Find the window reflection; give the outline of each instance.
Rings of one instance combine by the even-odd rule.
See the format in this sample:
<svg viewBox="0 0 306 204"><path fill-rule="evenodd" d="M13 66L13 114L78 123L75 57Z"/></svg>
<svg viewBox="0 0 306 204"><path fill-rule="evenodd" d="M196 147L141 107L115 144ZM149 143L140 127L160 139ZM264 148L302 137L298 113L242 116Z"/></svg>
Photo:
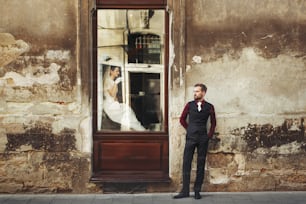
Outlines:
<svg viewBox="0 0 306 204"><path fill-rule="evenodd" d="M131 63L139 63L156 64L160 64L161 62L161 46L160 37L157 35L151 34L147 34L135 33L129 35L128 44L128 62Z"/></svg>
<svg viewBox="0 0 306 204"><path fill-rule="evenodd" d="M98 36L98 76L97 80L98 86L98 129L105 131L164 131L164 75L163 52L164 20L164 10L126 10L120 9L116 10L102 9L98 11L98 28L97 32Z"/></svg>

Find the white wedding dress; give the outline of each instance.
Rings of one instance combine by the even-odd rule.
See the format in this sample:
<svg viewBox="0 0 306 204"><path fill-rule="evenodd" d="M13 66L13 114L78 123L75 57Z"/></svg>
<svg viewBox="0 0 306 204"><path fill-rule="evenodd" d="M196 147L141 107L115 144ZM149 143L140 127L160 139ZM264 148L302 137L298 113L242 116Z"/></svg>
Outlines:
<svg viewBox="0 0 306 204"><path fill-rule="evenodd" d="M134 130L141 131L145 130L145 129L137 119L133 110L126 104L117 102L109 93L109 90L115 85L115 81L106 75L108 77L104 77L104 88L103 86L104 99L103 108L108 117L113 121L118 123L121 124L121 130Z"/></svg>

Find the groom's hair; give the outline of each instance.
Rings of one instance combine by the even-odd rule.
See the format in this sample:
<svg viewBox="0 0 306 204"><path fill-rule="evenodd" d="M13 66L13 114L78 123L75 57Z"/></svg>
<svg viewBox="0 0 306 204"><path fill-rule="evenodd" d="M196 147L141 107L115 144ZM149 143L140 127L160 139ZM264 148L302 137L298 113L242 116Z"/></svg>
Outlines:
<svg viewBox="0 0 306 204"><path fill-rule="evenodd" d="M205 92L207 92L207 88L204 84L200 83L198 83L193 86L195 87L201 87L201 90Z"/></svg>

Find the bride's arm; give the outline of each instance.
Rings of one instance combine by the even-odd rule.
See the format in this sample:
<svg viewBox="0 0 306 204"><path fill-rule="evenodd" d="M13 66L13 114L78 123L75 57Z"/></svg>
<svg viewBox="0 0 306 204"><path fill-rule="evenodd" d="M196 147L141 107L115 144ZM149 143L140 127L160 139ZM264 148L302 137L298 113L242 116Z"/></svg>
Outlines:
<svg viewBox="0 0 306 204"><path fill-rule="evenodd" d="M116 99L117 91L118 93L118 88L117 84L114 84L111 88L107 90L110 95L111 96Z"/></svg>

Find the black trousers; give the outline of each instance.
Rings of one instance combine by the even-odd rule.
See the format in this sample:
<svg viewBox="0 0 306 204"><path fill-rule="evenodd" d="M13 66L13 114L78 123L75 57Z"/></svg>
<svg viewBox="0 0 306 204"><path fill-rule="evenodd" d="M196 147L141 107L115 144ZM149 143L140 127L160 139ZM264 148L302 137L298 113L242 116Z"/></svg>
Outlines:
<svg viewBox="0 0 306 204"><path fill-rule="evenodd" d="M209 139L208 137L203 135L199 136L188 136L187 134L186 138L186 142L184 151L183 164L183 187L182 192L189 193L190 181L190 177L192 161L195 150L196 147L197 149L197 164L196 179L194 185L194 191L200 192L203 183L204 177L204 171L208 146Z"/></svg>

